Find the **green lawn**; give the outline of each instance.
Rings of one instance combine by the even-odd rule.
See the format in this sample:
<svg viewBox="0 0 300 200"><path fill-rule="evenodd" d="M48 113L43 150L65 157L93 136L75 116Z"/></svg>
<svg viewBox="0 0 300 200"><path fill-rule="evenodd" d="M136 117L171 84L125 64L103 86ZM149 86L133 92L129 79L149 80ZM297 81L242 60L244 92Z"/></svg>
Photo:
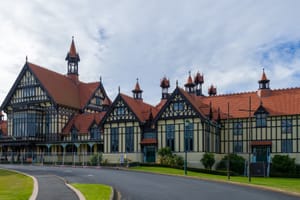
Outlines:
<svg viewBox="0 0 300 200"><path fill-rule="evenodd" d="M188 176L200 178L205 179L223 181L231 182L244 183L254 185L264 186L274 188L291 192L299 193L300 195L300 179L294 178L275 178L269 177L265 178L261 177L252 177L251 182L251 183L248 182L248 178L247 177L235 176L231 176L230 181L228 181L227 176L214 175L201 173L193 172L188 171ZM160 167L133 167L129 169L135 170L151 172L164 174L175 175L184 175L184 171L182 170L170 168Z"/></svg>
<svg viewBox="0 0 300 200"><path fill-rule="evenodd" d="M110 186L99 184L84 184L75 183L71 184L73 186L77 189L85 196L86 200L109 200L112 191Z"/></svg>
<svg viewBox="0 0 300 200"><path fill-rule="evenodd" d="M0 170L0 199L3 200L27 200L31 196L33 189L33 181L30 177L14 172L1 169Z"/></svg>

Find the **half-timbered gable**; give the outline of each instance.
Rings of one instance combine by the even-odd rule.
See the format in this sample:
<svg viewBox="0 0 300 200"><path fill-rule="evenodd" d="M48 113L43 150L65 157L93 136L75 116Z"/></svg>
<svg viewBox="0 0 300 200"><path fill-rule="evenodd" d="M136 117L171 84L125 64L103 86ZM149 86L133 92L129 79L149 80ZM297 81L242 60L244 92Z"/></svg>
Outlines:
<svg viewBox="0 0 300 200"><path fill-rule="evenodd" d="M197 96L194 94L189 93L178 87L177 87L168 100L161 109L155 119L157 125L158 139L158 148L170 147L172 151L179 153L186 150L190 152L205 152L207 151L218 152L219 150L218 142L219 138L219 128L218 124L214 119L209 117L212 115L210 105L202 102L202 96Z"/></svg>
<svg viewBox="0 0 300 200"><path fill-rule="evenodd" d="M82 105L84 112L88 112L91 113L105 111L107 110L111 103L111 101L107 95L101 81L99 82L85 84L81 84L80 89L80 94Z"/></svg>
<svg viewBox="0 0 300 200"><path fill-rule="evenodd" d="M104 150L105 153L109 153L108 160L118 160L120 157L120 155L126 154L127 158L136 160L138 155L142 160L141 147L141 141L145 128L146 122L150 115L151 110L157 110L154 107L142 101L142 99L136 99L120 93L112 104L103 121L102 121L104 128L104 141L105 145ZM132 154L136 152L136 155Z"/></svg>

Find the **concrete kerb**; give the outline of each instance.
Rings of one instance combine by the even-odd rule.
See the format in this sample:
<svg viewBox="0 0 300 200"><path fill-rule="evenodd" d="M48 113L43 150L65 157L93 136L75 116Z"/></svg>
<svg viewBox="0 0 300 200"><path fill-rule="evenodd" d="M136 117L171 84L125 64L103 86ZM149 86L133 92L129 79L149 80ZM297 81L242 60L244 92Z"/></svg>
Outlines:
<svg viewBox="0 0 300 200"><path fill-rule="evenodd" d="M54 175L56 176L56 177L64 181L65 185L69 188L76 194L79 199L80 200L86 200L86 199L82 193L77 189L68 183L67 180L59 176Z"/></svg>
<svg viewBox="0 0 300 200"><path fill-rule="evenodd" d="M67 187L68 187L73 191L74 191L77 196L78 196L79 200L86 200L86 199L82 193L77 189L67 182L68 181L63 178L58 176L55 176L63 180ZM110 186L111 190L110 200L114 200L115 198L114 191L115 191L113 187Z"/></svg>
<svg viewBox="0 0 300 200"><path fill-rule="evenodd" d="M34 184L33 185L33 190L31 195L29 199L30 200L36 200L38 193L38 182L36 178L30 175L23 172L22 172L15 170L3 168L1 168L1 169L9 171L12 171L17 173L22 174L31 178L32 179Z"/></svg>
<svg viewBox="0 0 300 200"><path fill-rule="evenodd" d="M299 197L300 197L300 193L283 190L278 188L274 188L266 186L256 185L244 183L235 182L226 180L217 180L200 177L196 177L181 175L158 173L154 172L140 171L136 170L132 170L128 168L119 168L116 170L132 171L142 173L156 174L160 175L171 176L175 176L182 177L190 179L195 179L208 181L212 182L225 183L230 184L243 186L250 187L262 190L266 190L276 192L294 196Z"/></svg>

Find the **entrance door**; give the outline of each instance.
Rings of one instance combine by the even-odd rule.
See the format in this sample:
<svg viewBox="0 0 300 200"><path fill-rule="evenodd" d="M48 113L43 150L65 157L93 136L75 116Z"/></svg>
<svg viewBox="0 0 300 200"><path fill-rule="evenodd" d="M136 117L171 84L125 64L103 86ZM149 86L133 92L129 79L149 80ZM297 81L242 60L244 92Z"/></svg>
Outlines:
<svg viewBox="0 0 300 200"><path fill-rule="evenodd" d="M155 162L155 156L156 152L155 150L155 146L145 146L145 150L146 162Z"/></svg>
<svg viewBox="0 0 300 200"><path fill-rule="evenodd" d="M269 163L269 159L271 146L253 146L253 157L251 165L251 174L255 176L268 176L269 172L268 171Z"/></svg>
<svg viewBox="0 0 300 200"><path fill-rule="evenodd" d="M265 146L259 146L254 148L256 148L256 162L267 162L267 155L268 157L267 151L267 147Z"/></svg>

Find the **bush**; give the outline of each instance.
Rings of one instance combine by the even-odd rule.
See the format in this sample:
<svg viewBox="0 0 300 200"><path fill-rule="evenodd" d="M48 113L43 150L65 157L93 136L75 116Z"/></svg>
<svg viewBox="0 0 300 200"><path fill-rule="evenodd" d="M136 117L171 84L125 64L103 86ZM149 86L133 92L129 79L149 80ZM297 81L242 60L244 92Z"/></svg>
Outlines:
<svg viewBox="0 0 300 200"><path fill-rule="evenodd" d="M102 153L96 153L98 154L94 154L90 159L90 163L92 166L96 166L100 164L102 161Z"/></svg>
<svg viewBox="0 0 300 200"><path fill-rule="evenodd" d="M169 147L165 147L158 150L159 160L160 164L163 165L175 167L176 166L183 166L184 162L182 157L174 154L173 155L171 149Z"/></svg>
<svg viewBox="0 0 300 200"><path fill-rule="evenodd" d="M296 169L295 158L291 158L287 155L276 155L272 158L271 173L272 174L282 174L289 175L296 174Z"/></svg>
<svg viewBox="0 0 300 200"><path fill-rule="evenodd" d="M240 175L242 175L244 172L245 159L242 157L235 154L230 154L229 158L230 160L230 171ZM217 168L217 170L227 170L228 155L227 155L218 163Z"/></svg>
<svg viewBox="0 0 300 200"><path fill-rule="evenodd" d="M201 161L205 168L206 169L207 169L211 170L213 165L214 165L215 161L214 154L212 153L205 153L200 161Z"/></svg>

